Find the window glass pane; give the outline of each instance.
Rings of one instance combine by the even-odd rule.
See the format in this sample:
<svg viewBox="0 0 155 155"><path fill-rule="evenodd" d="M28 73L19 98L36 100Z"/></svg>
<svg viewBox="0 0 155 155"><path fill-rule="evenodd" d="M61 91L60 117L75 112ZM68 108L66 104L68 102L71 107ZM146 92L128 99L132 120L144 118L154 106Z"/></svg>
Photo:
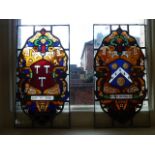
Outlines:
<svg viewBox="0 0 155 155"><path fill-rule="evenodd" d="M61 44L61 40L56 36L52 34L52 29L53 25L48 26L18 26L19 35L22 37L18 39L22 41L23 48L17 51L17 76L16 109L17 117L14 123L18 126L23 121L25 120L21 119L20 121L20 115L22 116L25 114L29 116L34 124L43 126L49 122L52 126L55 117L63 111L64 106L70 106L65 102L69 102L69 66L68 62L69 60L69 47L67 53ZM69 33L64 36L67 40L69 45ZM31 30L31 33L26 34L25 30ZM65 109L69 109L69 107L65 107ZM69 30L68 25L63 27L67 27Z"/></svg>
<svg viewBox="0 0 155 155"><path fill-rule="evenodd" d="M145 36L144 31L144 26L140 25L111 25L111 30L109 34L103 38L101 46L96 50L94 50L94 75L96 76L95 81L95 89L96 87L95 93L96 97L95 98L95 104L98 100L103 111L109 114L113 120L115 120L123 124L129 121L134 116L137 111L140 111L143 104L143 100L148 97L147 92L148 87L147 84L147 76L145 73L146 57L146 53L144 41ZM98 25L94 25L94 32L98 27ZM140 44L145 49L141 49L138 44ZM132 35L129 33L132 32Z"/></svg>
<svg viewBox="0 0 155 155"><path fill-rule="evenodd" d="M149 105L147 100L146 99L143 103L142 111L149 111Z"/></svg>
<svg viewBox="0 0 155 155"><path fill-rule="evenodd" d="M102 20L102 24L113 24L111 25L118 24L145 24L145 20L143 19L136 19L122 18L123 19L116 18L112 18L110 19L106 19Z"/></svg>
<svg viewBox="0 0 155 155"><path fill-rule="evenodd" d="M121 30L126 30L127 32L127 27L128 26L124 25L119 26L123 29Z"/></svg>
<svg viewBox="0 0 155 155"><path fill-rule="evenodd" d="M51 31L51 27L49 26L35 26L35 32L38 31L39 31L44 28L45 29L47 30L45 31Z"/></svg>
<svg viewBox="0 0 155 155"><path fill-rule="evenodd" d="M99 48L99 47L101 44L104 37L110 33L110 26L98 26L100 25L96 26L95 30L94 31L94 48Z"/></svg>
<svg viewBox="0 0 155 155"><path fill-rule="evenodd" d="M117 25L112 25L112 30L114 30L118 29L119 26Z"/></svg>
<svg viewBox="0 0 155 155"><path fill-rule="evenodd" d="M53 26L52 33L56 36L61 40L61 43L65 49L68 49L69 47L69 34L68 36L69 32L68 26Z"/></svg>
<svg viewBox="0 0 155 155"><path fill-rule="evenodd" d="M27 38L33 35L33 27L31 26L22 26L24 27L19 27L18 30L18 49L24 48L22 47L25 45Z"/></svg>
<svg viewBox="0 0 155 155"><path fill-rule="evenodd" d="M131 26L130 25L129 30L130 35L134 36L136 39L140 47L145 47L145 35L144 26Z"/></svg>

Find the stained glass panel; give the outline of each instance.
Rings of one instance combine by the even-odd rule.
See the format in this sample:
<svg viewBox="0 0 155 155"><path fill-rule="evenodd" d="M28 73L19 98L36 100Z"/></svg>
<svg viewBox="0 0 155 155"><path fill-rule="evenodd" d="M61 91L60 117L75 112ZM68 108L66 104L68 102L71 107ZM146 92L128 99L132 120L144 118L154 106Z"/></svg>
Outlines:
<svg viewBox="0 0 155 155"><path fill-rule="evenodd" d="M69 76L68 72L69 68L69 45L68 47L68 51L66 52L60 39L52 33L53 26L33 26L33 34L29 35L29 39L25 40L25 45L20 49L18 45L17 57L18 61L17 66L17 96L16 107L20 105L23 112L31 118L33 122L37 122L39 124L43 125L50 121L52 122L57 115L62 112L65 104L69 102ZM68 43L69 41L68 37L69 33L66 33ZM20 32L21 27L26 28L21 26L18 30ZM60 32L58 36L61 36ZM24 35L24 39L26 38Z"/></svg>
<svg viewBox="0 0 155 155"><path fill-rule="evenodd" d="M95 83L96 83L95 87L95 91L96 95L95 102L99 102L101 107L103 111L109 115L112 119L117 121L121 123L125 123L133 119L134 115L141 110L143 106L143 102L146 96L147 92L147 87L146 89L147 83L145 61L146 58L144 52L146 52L145 48L144 37L144 26L137 27L134 29L135 26L123 25L122 26L118 25L108 25L112 28L110 34L104 37L101 44L99 48L94 48L94 71L96 78ZM132 35L126 30L131 30L131 32L136 31ZM96 47L95 44L96 39L94 37L94 47Z"/></svg>

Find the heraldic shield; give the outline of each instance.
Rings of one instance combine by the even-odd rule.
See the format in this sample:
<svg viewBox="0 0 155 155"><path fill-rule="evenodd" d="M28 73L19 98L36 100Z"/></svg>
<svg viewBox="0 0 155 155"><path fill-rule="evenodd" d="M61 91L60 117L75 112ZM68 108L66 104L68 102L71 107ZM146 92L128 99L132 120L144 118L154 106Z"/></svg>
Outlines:
<svg viewBox="0 0 155 155"><path fill-rule="evenodd" d="M41 31L38 31L32 36L27 40L25 45L21 51L18 58L18 72L17 70L19 80L17 84L18 86L17 98L21 103L22 110L34 121L36 121L41 124L45 124L48 120L53 120L56 115L62 112L65 103L69 97L68 86L66 79L68 67L68 57L58 38L45 29L41 29Z"/></svg>
<svg viewBox="0 0 155 155"><path fill-rule="evenodd" d="M126 31L124 31L120 28L116 29L118 30L113 31L107 36L103 39L102 43L97 52L95 56L94 65L95 75L97 79L96 82L96 95L97 99L100 103L102 109L111 116L113 120L117 120L121 123L124 123L133 118L135 114L141 110L146 93L145 80L143 79L144 73L144 56L135 38Z"/></svg>

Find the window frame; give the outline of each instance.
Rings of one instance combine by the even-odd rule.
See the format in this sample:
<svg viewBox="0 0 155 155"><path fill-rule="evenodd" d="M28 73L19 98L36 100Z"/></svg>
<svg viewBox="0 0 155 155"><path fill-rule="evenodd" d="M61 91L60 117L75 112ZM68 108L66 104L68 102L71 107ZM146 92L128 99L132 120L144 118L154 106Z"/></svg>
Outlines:
<svg viewBox="0 0 155 155"><path fill-rule="evenodd" d="M151 105L150 109L151 115L151 125L154 124L155 126L155 121L153 121L153 117L155 116L154 107L155 106L154 103L155 100L154 93L155 92L154 87L153 77L155 77L154 73L152 76L151 72L153 67L154 66L150 64L153 62L154 62L153 59L154 52L152 51L155 51L155 45L153 44L153 40L155 37L155 21L153 20L145 20L147 21L146 34L146 46L149 52L148 55L148 71L149 91L150 105ZM14 31L16 26L20 23L20 20L14 20L13 22L9 23L9 30L11 35L12 35L11 39L13 42L8 46L12 47L10 51L11 59L9 59L12 65L10 68L10 76L9 74L10 80L10 93L11 97L10 102L11 111L14 111L14 108L11 106L14 105L15 97L15 82L16 77L15 73L16 69L15 63L16 59L16 55L15 53L14 55L12 51L15 51L16 54L16 45L17 32L15 31ZM82 122L80 126L80 124L78 120L76 118L78 118L78 115L81 113L83 117L87 116L84 114L88 113L87 114L89 113L89 118L91 118L91 124L89 119L86 120L90 123L87 123L83 126L92 127L93 127L93 119L92 115L93 115L92 111L87 111L83 113L75 110L71 111L73 117L74 114L75 119L73 119L72 118L71 125L73 127L77 127L82 126L83 124ZM78 122L78 124L75 123Z"/></svg>

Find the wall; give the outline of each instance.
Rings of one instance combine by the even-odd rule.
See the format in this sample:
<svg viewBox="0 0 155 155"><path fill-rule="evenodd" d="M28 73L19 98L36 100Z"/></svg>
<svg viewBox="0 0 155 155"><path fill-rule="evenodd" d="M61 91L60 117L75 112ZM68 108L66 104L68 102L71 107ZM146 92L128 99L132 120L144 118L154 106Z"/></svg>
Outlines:
<svg viewBox="0 0 155 155"><path fill-rule="evenodd" d="M16 29L14 24L15 24L14 20L0 20L0 56L1 54L0 59L0 127L8 127L13 126L13 114L14 113L10 112L10 103L12 103L13 102L11 84L13 79L11 77L11 72L13 65L14 58L13 60L13 54L15 51L12 46L15 40L13 40L13 35L15 35L15 31ZM13 28L14 26L14 31L10 32L12 26Z"/></svg>
<svg viewBox="0 0 155 155"><path fill-rule="evenodd" d="M93 60L94 58L93 53L94 55L93 48L93 41L88 41L90 42L86 42L84 46L83 52L81 58L81 64L84 69L88 74L91 73L92 73L93 69Z"/></svg>
<svg viewBox="0 0 155 155"><path fill-rule="evenodd" d="M151 46L149 46L147 47L150 52L149 56L148 54L148 58L149 62L148 60L149 75L149 79L150 93L149 91L150 96L151 108L150 106L151 111L150 114L151 122L151 126L155 126L155 94L154 96L155 90L155 79L154 81L155 77L155 21L153 18L152 20L148 20L148 24L149 26L147 28L146 43Z"/></svg>

